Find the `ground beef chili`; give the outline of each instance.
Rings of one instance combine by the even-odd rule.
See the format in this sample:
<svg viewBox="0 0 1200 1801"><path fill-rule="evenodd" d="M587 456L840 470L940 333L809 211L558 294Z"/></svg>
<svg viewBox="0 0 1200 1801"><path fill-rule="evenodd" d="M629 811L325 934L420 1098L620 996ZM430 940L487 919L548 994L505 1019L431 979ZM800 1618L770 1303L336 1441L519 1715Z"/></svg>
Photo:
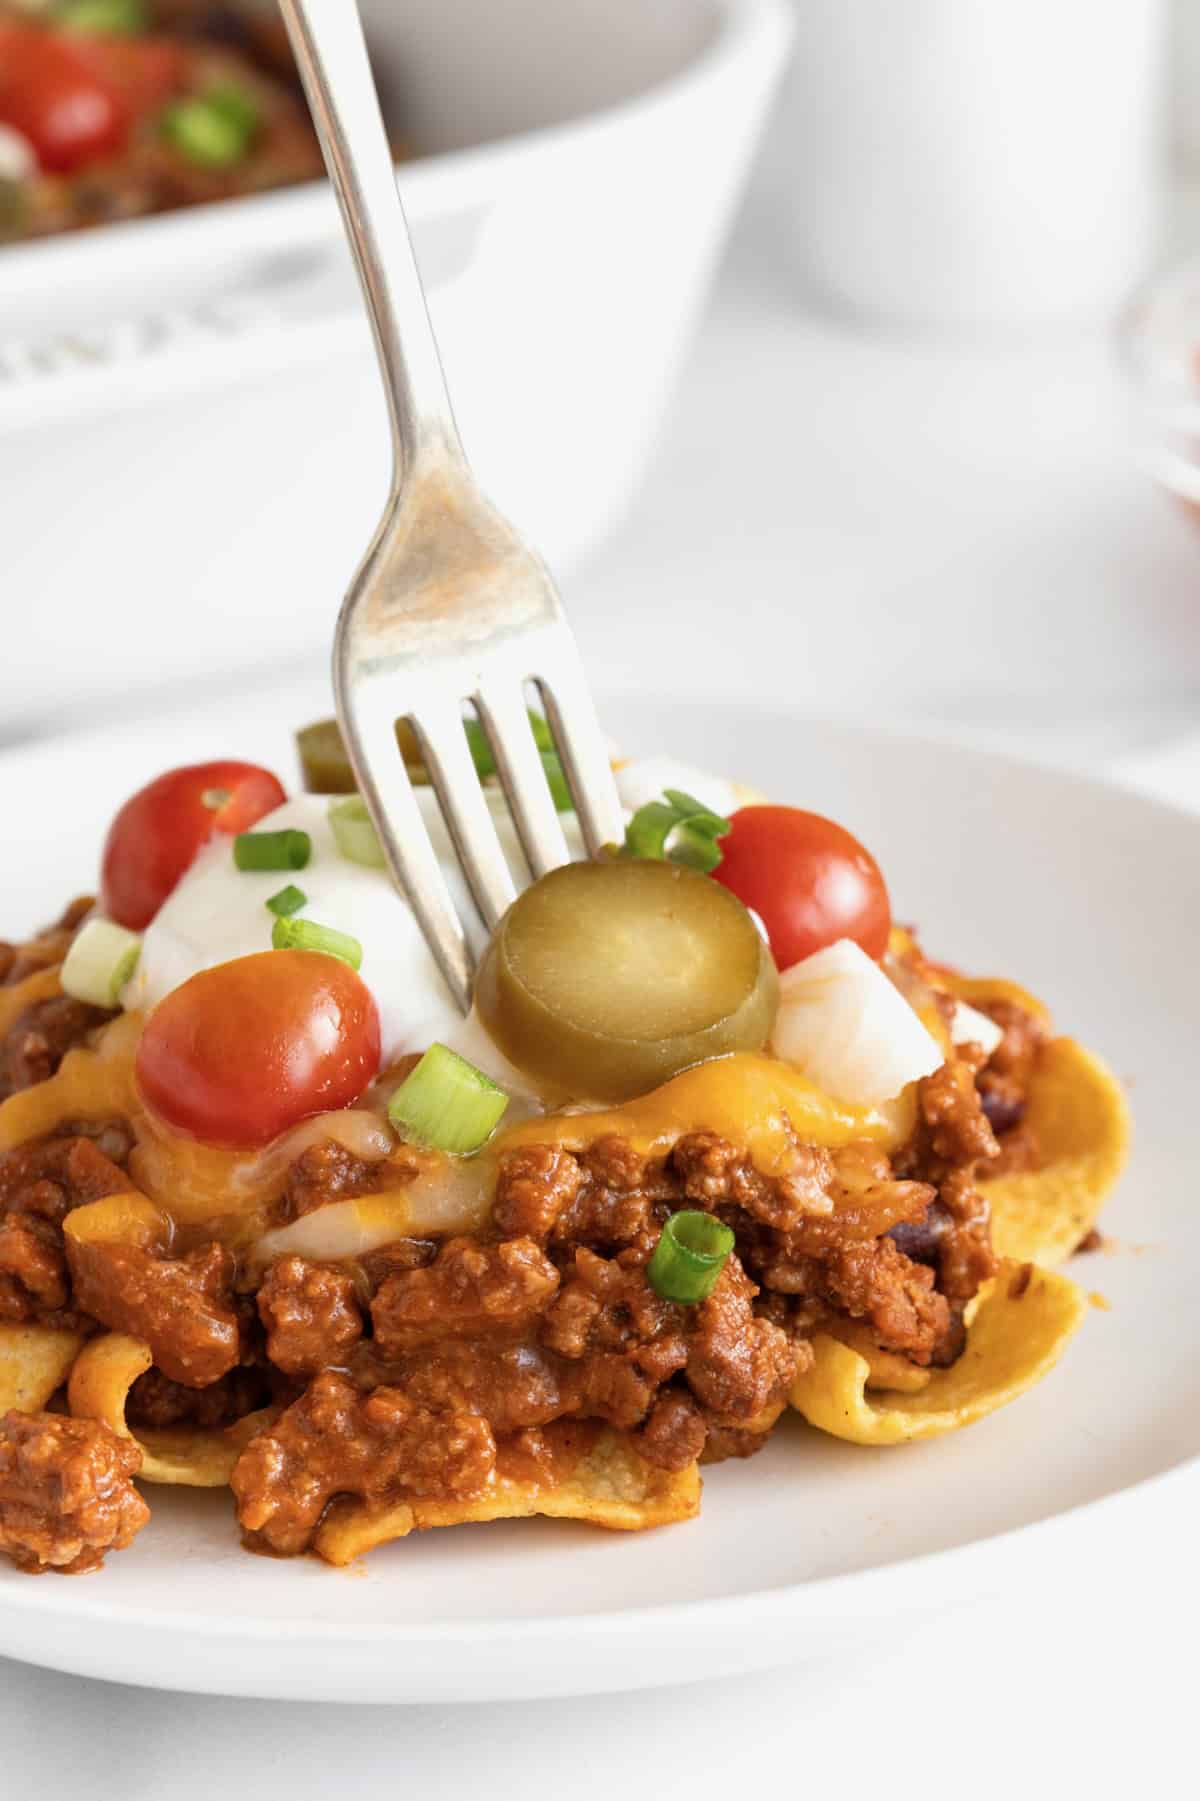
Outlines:
<svg viewBox="0 0 1200 1801"><path fill-rule="evenodd" d="M146 1340L158 1369L184 1387L203 1388L221 1379L238 1363L241 1351L241 1322L233 1301L234 1258L227 1249L215 1241L175 1258L132 1244L86 1243L67 1239L67 1254L78 1308L112 1330Z"/></svg>
<svg viewBox="0 0 1200 1801"><path fill-rule="evenodd" d="M125 1548L149 1518L149 1509L131 1482L142 1462L138 1447L100 1422L43 1413L30 1415L12 1411L0 1417L0 1547L20 1568L33 1571L51 1568L67 1573L79 1573L99 1567L106 1551Z"/></svg>
<svg viewBox="0 0 1200 1801"><path fill-rule="evenodd" d="M996 1268L979 1176L1004 1166L1044 1036L1040 1023L1006 1003L992 1009L1005 1037L990 1059L969 1048L919 1085L917 1126L909 1143L893 1156L866 1142L831 1150L796 1141L769 1177L739 1145L708 1131L683 1135L666 1155L647 1158L617 1135L578 1151L533 1143L499 1156L492 1218L478 1237L402 1238L342 1266L288 1254L256 1269L215 1239L160 1250L63 1238L62 1221L73 1207L128 1188L129 1133L121 1120L97 1123L0 1155L0 1322L44 1322L127 1332L148 1342L155 1363L129 1394L130 1425L222 1427L271 1402L266 1425L241 1454L232 1479L239 1519L251 1545L287 1555L307 1549L330 1499L353 1494L373 1505L414 1497L471 1499L499 1472L547 1481L605 1425L626 1433L647 1463L669 1472L759 1450L823 1326L852 1321L882 1350L922 1368L950 1364L963 1348L963 1308ZM25 1568L91 1569L142 1525L146 1511L130 1484L139 1453L102 1427L55 1414L9 1416L0 1431L0 1544ZM332 1140L309 1146L282 1176L271 1220L277 1225L417 1177L429 1157L402 1145L383 1161L359 1157ZM667 1216L681 1207L704 1209L732 1228L736 1245L709 1297L690 1307L662 1299L645 1272ZM87 907L82 903L38 941L0 954L0 982L53 965Z"/></svg>
<svg viewBox="0 0 1200 1801"><path fill-rule="evenodd" d="M479 1494L495 1466L496 1444L487 1420L469 1409L428 1411L399 1389L381 1385L368 1394L335 1370L325 1370L271 1428L253 1440L234 1469L232 1484L242 1526L270 1550L287 1555L305 1549L329 1499L348 1492L372 1500L391 1494L464 1498Z"/></svg>
<svg viewBox="0 0 1200 1801"><path fill-rule="evenodd" d="M82 1308L73 1297L62 1232L62 1220L70 1209L129 1188L128 1177L89 1137L49 1139L0 1154L0 1322L78 1325Z"/></svg>
<svg viewBox="0 0 1200 1801"><path fill-rule="evenodd" d="M55 1074L66 1052L84 1040L90 1032L114 1015L58 992L32 1000L0 1032L0 1101ZM93 906L93 898L84 895L71 903L59 921L28 941L19 944L0 941L0 994L61 963L76 932Z"/></svg>
<svg viewBox="0 0 1200 1801"><path fill-rule="evenodd" d="M976 1080L984 1113L998 1140L998 1154L991 1173L1000 1174L1036 1168L1040 1160L1036 1136L1025 1117L1029 1082L1050 1032L1045 1022L1035 1014L1006 999L990 1002L985 1010L1004 1033L1000 1043L979 1070Z"/></svg>

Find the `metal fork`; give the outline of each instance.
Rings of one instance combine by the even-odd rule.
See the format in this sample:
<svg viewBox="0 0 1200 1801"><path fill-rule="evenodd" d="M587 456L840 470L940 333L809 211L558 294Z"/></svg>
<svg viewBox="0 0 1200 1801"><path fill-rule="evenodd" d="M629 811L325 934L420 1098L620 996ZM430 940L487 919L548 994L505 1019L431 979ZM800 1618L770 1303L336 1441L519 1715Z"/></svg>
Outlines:
<svg viewBox="0 0 1200 1801"><path fill-rule="evenodd" d="M465 1011L471 1003L473 934L457 915L396 742L396 720L410 720L482 923L490 931L516 894L463 727L463 703L473 704L489 743L526 859L535 877L568 860L569 852L526 712L525 684L538 690L591 856L624 833L609 757L573 636L546 568L479 491L461 446L402 206L355 0L280 0L369 311L389 411L393 448L393 479L384 513L343 604L336 629L333 670L337 714L355 776L379 836L391 875L407 897L450 988Z"/></svg>

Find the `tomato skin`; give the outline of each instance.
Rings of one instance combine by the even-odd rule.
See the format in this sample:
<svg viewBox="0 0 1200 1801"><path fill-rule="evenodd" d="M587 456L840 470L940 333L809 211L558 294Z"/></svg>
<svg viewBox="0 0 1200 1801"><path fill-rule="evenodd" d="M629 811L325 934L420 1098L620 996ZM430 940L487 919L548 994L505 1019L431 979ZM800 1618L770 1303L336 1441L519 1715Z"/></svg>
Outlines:
<svg viewBox="0 0 1200 1801"><path fill-rule="evenodd" d="M184 86L188 72L188 59L181 46L168 40L150 38L79 34L70 39L70 47L79 64L122 99L133 117L140 118L161 108Z"/></svg>
<svg viewBox="0 0 1200 1801"><path fill-rule="evenodd" d="M168 994L150 1015L139 1042L135 1066L137 1085L148 1107L174 1131L216 1145L238 1149L260 1147L311 1115L352 1105L379 1071L381 1053L380 1021L375 1000L356 972L336 958L312 951L274 950L251 954L200 972Z"/></svg>
<svg viewBox="0 0 1200 1801"><path fill-rule="evenodd" d="M117 813L109 830L102 856L101 909L111 919L133 931L147 926L201 849L215 833L238 834L286 801L284 788L270 771L242 761L223 760L177 768L161 775L130 798ZM221 791L229 798L220 806L205 803Z"/></svg>
<svg viewBox="0 0 1200 1801"><path fill-rule="evenodd" d="M873 960L881 958L887 947L891 924L890 900L882 872L867 850L842 827L820 815L785 806L759 805L742 808L732 815L732 830L720 840L722 860L712 874L762 918L778 968L783 970L843 937L853 939Z"/></svg>
<svg viewBox="0 0 1200 1801"><path fill-rule="evenodd" d="M130 121L128 108L120 92L87 66L67 39L43 29L18 25L6 29L0 42L0 121L16 129L30 141L43 171L63 174L119 151L126 142Z"/></svg>

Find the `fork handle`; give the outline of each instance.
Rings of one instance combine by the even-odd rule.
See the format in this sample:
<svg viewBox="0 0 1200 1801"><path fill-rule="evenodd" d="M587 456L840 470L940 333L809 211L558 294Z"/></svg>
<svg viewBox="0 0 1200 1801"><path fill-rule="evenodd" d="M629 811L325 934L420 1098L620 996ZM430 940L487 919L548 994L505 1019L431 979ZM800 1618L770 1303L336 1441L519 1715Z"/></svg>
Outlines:
<svg viewBox="0 0 1200 1801"><path fill-rule="evenodd" d="M345 222L370 319L386 392L393 443L393 498L424 448L434 444L461 459L462 451L416 259L396 183L396 175L366 49L357 0L279 0L329 172Z"/></svg>

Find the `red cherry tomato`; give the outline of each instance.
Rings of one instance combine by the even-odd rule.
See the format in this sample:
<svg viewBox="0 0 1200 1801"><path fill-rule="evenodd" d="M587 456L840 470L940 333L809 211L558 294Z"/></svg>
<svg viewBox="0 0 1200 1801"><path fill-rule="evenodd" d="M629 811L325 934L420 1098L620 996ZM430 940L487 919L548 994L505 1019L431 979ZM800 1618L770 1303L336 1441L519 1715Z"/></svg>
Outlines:
<svg viewBox="0 0 1200 1801"><path fill-rule="evenodd" d="M349 965L316 951L261 951L200 972L167 995L146 1021L136 1055L136 1079L146 1104L175 1131L218 1145L236 1148L260 1147L312 1114L350 1106L378 1073L381 1052L380 1023L375 999Z"/></svg>
<svg viewBox="0 0 1200 1801"><path fill-rule="evenodd" d="M778 968L785 969L839 939L852 938L871 958L880 959L887 946L892 918L887 888L877 864L863 846L839 825L819 815L787 806L748 806L732 814L732 831L720 840L722 860L712 874L762 918Z"/></svg>
<svg viewBox="0 0 1200 1801"><path fill-rule="evenodd" d="M241 761L217 761L174 769L157 778L125 802L109 829L102 857L101 907L108 917L131 930L142 930L152 919L202 847L216 832L235 834L246 830L287 799L282 785L270 771Z"/></svg>
<svg viewBox="0 0 1200 1801"><path fill-rule="evenodd" d="M168 40L145 37L79 34L68 40L78 62L122 99L135 118L160 110L185 84L188 72L188 59L181 46Z"/></svg>
<svg viewBox="0 0 1200 1801"><path fill-rule="evenodd" d="M13 127L29 140L44 171L63 174L117 152L125 145L129 125L129 111L120 93L79 57L72 41L45 30L17 25L6 29L0 43L0 122Z"/></svg>

